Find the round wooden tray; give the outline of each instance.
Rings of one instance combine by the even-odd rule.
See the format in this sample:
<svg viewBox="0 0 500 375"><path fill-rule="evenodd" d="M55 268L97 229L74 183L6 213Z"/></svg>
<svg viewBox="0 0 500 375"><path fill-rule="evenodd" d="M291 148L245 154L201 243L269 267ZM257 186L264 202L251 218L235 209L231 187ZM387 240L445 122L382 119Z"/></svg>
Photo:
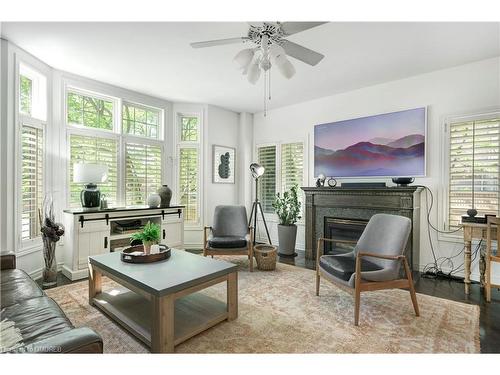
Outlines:
<svg viewBox="0 0 500 375"><path fill-rule="evenodd" d="M156 262L168 259L171 255L171 249L164 245L160 245L160 252L156 254L144 254L144 250L143 245L135 245L122 250L121 255L121 260L128 263L149 263ZM135 252L140 252L143 254L131 254Z"/></svg>

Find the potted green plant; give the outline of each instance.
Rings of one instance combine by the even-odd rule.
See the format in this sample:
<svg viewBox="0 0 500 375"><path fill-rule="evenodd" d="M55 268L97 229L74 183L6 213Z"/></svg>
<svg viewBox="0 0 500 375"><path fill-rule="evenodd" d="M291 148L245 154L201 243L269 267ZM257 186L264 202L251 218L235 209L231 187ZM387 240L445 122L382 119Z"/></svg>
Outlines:
<svg viewBox="0 0 500 375"><path fill-rule="evenodd" d="M295 223L301 218L300 213L301 204L298 199L298 185L294 184L289 191L285 191L282 196L278 192L273 203L273 207L279 219L278 231L279 247L279 255L288 256L296 256L295 250L297 227Z"/></svg>
<svg viewBox="0 0 500 375"><path fill-rule="evenodd" d="M154 244L158 244L160 240L160 225L152 223L148 221L148 222L141 231L133 234L130 241L137 240L141 240L143 244L145 254L150 254L151 246Z"/></svg>

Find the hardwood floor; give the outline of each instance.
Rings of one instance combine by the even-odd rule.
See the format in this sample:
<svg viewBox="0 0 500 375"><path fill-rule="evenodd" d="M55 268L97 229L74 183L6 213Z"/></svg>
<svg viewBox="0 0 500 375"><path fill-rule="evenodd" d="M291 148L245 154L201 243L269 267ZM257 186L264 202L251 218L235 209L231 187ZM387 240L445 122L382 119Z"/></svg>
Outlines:
<svg viewBox="0 0 500 375"><path fill-rule="evenodd" d="M481 353L500 353L500 291L493 289L491 303L486 302L479 284L474 282L471 286L471 292L469 296L465 295L463 282L440 279L431 279L420 277L415 284L416 292L428 295L471 304L475 304L480 306L480 331ZM303 251L298 251L298 256L294 258L279 257L279 262L315 270L315 262L306 260ZM59 272L58 281L58 286L66 285L72 282ZM187 250L194 253L201 253L201 250Z"/></svg>

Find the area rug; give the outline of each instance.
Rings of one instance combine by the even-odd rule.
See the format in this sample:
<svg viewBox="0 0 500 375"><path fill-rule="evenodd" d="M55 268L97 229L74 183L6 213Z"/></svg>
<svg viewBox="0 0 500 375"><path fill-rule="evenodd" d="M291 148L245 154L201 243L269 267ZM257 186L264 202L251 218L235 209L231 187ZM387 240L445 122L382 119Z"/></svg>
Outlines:
<svg viewBox="0 0 500 375"><path fill-rule="evenodd" d="M255 271L250 273L243 258L219 257L239 264L239 316L235 321L223 322L177 346L175 350L179 353L476 353L480 352L479 335L479 307L420 294L417 295L421 316L415 317L408 291L401 290L390 290L362 293L360 324L357 328L353 324L353 296L325 281L321 285L320 297L315 296L315 271L278 263L276 271ZM84 281L48 290L47 294L57 302L76 327L87 326L93 329L103 337L105 353L149 353L148 348L88 303L88 281ZM226 284L219 284L203 292L225 301ZM103 289L110 288L117 284L107 278L103 280Z"/></svg>

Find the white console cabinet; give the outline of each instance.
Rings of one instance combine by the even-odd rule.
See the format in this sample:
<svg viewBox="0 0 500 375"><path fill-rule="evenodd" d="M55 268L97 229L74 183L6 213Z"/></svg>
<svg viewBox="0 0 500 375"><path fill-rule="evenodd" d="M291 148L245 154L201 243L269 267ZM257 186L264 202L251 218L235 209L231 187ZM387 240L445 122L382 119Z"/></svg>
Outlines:
<svg viewBox="0 0 500 375"><path fill-rule="evenodd" d="M117 225L125 221L136 220L144 224L150 221L161 225L161 243L180 249L184 249L184 233L183 206L173 206L166 208L153 208L143 207L121 208L95 211L73 210L64 210L64 223L66 230L64 245L64 259L63 274L71 280L76 280L88 277L88 257L120 249L128 245L133 232L121 233L117 231Z"/></svg>

